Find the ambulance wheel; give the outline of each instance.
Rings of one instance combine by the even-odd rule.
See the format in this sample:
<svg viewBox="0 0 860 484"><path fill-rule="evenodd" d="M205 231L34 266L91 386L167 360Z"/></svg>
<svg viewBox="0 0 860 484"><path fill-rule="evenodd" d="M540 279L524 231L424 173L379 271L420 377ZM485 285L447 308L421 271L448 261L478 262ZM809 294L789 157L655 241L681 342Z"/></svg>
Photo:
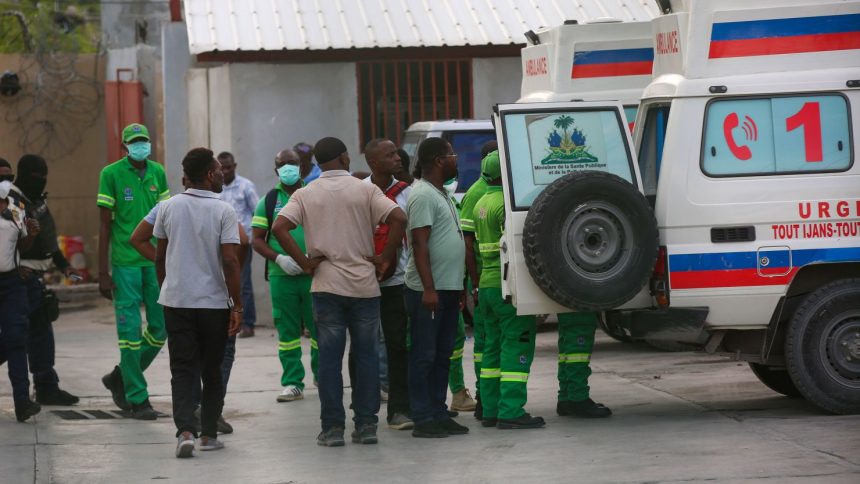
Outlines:
<svg viewBox="0 0 860 484"><path fill-rule="evenodd" d="M622 328L608 320L605 312L598 313L598 325L602 331L616 341L627 343L634 341L632 337L626 334Z"/></svg>
<svg viewBox="0 0 860 484"><path fill-rule="evenodd" d="M800 397L802 396L795 385L790 376L785 368L771 366L749 362L750 368L757 378L766 386L772 390L783 395L791 397Z"/></svg>
<svg viewBox="0 0 860 484"><path fill-rule="evenodd" d="M860 414L860 278L836 280L810 293L794 313L787 329L785 355L788 372L801 395L819 408L835 414Z"/></svg>
<svg viewBox="0 0 860 484"><path fill-rule="evenodd" d="M656 220L648 202L634 185L615 175L603 172L585 171L566 175L547 186L534 202L527 215L523 230L523 249L525 262L531 275L538 287L552 299L565 307L595 311L615 308L630 300L644 287L651 275L657 255L658 239Z"/></svg>

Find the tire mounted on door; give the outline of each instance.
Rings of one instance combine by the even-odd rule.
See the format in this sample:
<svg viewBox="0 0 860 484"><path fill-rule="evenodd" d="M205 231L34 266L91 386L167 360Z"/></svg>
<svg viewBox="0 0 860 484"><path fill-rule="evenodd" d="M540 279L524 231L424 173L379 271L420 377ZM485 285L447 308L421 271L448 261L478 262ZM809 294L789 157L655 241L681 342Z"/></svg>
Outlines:
<svg viewBox="0 0 860 484"><path fill-rule="evenodd" d="M535 200L528 213L523 228L523 249L525 262L534 281L550 298L562 305L580 310L598 311L615 308L630 300L647 284L656 262L658 245L658 232L655 218L648 202L633 184L613 174L595 171L583 171L566 175L547 186Z"/></svg>

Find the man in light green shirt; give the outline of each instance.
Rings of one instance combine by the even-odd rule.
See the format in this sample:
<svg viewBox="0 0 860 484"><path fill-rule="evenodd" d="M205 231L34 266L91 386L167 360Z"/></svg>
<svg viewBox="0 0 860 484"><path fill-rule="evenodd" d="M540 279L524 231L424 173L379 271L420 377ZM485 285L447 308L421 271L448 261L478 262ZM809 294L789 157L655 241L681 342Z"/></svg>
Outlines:
<svg viewBox="0 0 860 484"><path fill-rule="evenodd" d="M468 428L454 422L447 413L446 401L449 366L455 343L465 262L465 247L457 210L443 186L445 181L457 176L457 157L448 142L440 138L426 138L418 148L418 162L421 166L422 178L415 182L408 203L407 216L408 220L407 233L412 250L406 271L404 297L410 317L411 347L409 361L409 389L412 418L415 424L413 437L432 438L468 433Z"/></svg>

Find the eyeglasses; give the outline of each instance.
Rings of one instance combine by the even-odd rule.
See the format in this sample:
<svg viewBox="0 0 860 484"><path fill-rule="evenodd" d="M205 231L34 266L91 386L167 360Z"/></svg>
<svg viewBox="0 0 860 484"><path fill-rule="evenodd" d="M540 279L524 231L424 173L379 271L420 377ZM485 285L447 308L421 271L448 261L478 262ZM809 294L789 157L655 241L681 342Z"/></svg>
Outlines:
<svg viewBox="0 0 860 484"><path fill-rule="evenodd" d="M455 153L444 155L443 155L440 157L446 158L450 158L452 157L456 159L460 156L458 155L460 154Z"/></svg>

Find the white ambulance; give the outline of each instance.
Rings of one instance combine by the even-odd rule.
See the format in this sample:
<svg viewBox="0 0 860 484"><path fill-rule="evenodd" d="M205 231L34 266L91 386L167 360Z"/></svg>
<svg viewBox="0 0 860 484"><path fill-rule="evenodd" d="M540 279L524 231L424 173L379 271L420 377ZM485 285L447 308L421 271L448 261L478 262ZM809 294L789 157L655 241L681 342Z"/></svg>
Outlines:
<svg viewBox="0 0 860 484"><path fill-rule="evenodd" d="M748 361L763 383L782 394L802 396L824 410L836 413L860 413L860 166L854 161L860 121L860 1L761 0L752 9L748 1L724 0L719 2L663 1L671 12L652 21L655 77L643 94L635 130L635 148L623 124L620 103L577 103L498 105L495 116L502 156L507 215L503 250L506 289L520 314L555 313L574 308L606 311L607 322L635 336L702 344L706 350Z"/></svg>

